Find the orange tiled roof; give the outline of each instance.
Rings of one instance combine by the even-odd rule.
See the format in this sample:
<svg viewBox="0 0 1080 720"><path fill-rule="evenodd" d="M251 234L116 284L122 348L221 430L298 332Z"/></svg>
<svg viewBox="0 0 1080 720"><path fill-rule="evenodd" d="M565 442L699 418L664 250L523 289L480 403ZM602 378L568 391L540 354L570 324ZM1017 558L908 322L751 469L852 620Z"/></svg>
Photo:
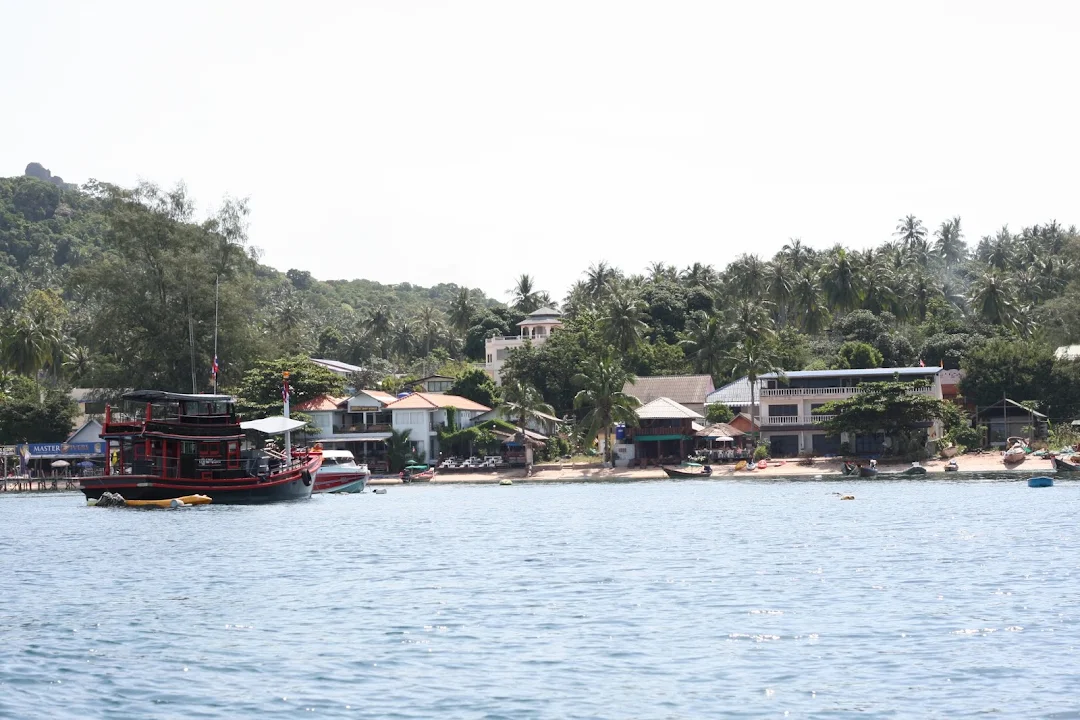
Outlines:
<svg viewBox="0 0 1080 720"><path fill-rule="evenodd" d="M320 395L316 397L299 404L292 408L298 411L308 412L315 411L331 411L339 409L340 404L348 398L337 398L332 396Z"/></svg>
<svg viewBox="0 0 1080 720"><path fill-rule="evenodd" d="M485 412L492 409L464 397L440 393L417 392L395 402L387 407L392 410L408 410L413 409L428 410L451 407L461 410Z"/></svg>

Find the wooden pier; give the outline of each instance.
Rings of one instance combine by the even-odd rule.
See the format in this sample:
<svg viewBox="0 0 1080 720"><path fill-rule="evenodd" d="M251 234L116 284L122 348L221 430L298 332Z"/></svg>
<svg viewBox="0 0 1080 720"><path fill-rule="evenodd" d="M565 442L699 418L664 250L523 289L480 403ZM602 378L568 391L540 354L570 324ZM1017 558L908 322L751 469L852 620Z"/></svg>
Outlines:
<svg viewBox="0 0 1080 720"><path fill-rule="evenodd" d="M78 478L70 476L38 477L34 478L22 476L0 477L0 493L37 492L51 492L78 491Z"/></svg>

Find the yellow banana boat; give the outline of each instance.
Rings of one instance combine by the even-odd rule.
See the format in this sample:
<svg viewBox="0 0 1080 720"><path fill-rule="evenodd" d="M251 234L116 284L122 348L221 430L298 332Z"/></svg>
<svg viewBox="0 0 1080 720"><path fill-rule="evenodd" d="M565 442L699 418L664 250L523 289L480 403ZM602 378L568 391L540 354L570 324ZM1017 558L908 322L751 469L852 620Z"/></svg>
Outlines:
<svg viewBox="0 0 1080 720"><path fill-rule="evenodd" d="M210 496L196 494L171 499L153 500L125 500L126 505L130 507L154 507L167 508L194 505L202 505L209 504L213 501Z"/></svg>

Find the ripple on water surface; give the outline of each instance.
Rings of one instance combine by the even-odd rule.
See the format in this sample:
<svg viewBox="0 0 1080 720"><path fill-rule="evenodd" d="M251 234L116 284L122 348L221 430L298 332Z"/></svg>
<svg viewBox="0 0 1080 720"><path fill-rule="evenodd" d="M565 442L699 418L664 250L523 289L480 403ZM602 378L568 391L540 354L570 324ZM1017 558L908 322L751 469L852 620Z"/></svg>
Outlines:
<svg viewBox="0 0 1080 720"><path fill-rule="evenodd" d="M290 505L137 512L88 509L75 495L0 496L0 717L291 717L306 711L320 717L633 717L913 715L947 717L986 713L1008 718L1068 714L1076 709L1080 542L1074 529L1080 483L1033 491L1020 482L930 482L685 482L393 488L386 495L328 496ZM839 502L837 489L857 495L854 502Z"/></svg>

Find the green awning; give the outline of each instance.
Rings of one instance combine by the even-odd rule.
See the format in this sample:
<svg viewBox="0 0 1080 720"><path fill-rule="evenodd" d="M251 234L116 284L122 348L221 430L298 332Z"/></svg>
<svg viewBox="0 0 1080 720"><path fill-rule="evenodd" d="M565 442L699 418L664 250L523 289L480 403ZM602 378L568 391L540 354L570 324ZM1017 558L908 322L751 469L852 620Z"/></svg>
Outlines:
<svg viewBox="0 0 1080 720"><path fill-rule="evenodd" d="M649 441L679 440L686 439L686 436L678 434L668 434L666 435L639 435L634 438L634 442Z"/></svg>

